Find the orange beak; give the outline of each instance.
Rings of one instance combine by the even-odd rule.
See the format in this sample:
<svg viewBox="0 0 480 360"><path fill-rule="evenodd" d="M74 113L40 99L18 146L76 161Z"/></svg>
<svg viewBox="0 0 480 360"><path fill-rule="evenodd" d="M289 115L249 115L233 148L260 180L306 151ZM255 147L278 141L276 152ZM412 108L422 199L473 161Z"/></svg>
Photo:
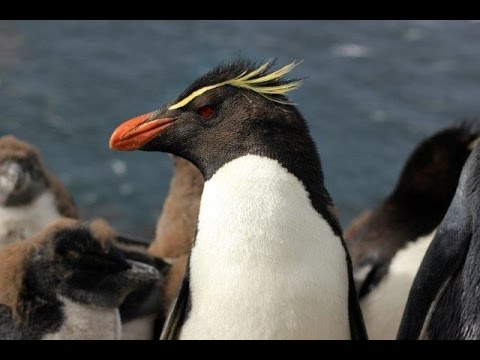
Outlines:
<svg viewBox="0 0 480 360"><path fill-rule="evenodd" d="M109 145L110 149L129 151L137 150L138 149L147 143L154 137L167 128L173 122L173 118L166 118L156 119L149 121L147 120L151 117L152 113L147 113L126 121L117 127L112 134L110 138Z"/></svg>

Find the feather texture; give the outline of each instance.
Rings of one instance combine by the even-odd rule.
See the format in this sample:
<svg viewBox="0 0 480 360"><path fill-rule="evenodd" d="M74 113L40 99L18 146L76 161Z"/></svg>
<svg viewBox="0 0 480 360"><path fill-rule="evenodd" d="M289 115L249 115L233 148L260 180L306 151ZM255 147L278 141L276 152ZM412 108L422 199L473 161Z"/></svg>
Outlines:
<svg viewBox="0 0 480 360"><path fill-rule="evenodd" d="M284 66L273 72L267 72L273 64L273 59L255 69L250 71L246 70L239 75L233 78L199 88L169 107L168 110L175 110L183 107L199 96L210 90L214 89L221 86L229 85L250 90L259 94L274 102L285 104L292 104L288 101L273 97L273 95L284 95L289 92L298 88L301 84L303 80L296 80L284 81L284 76L293 70L300 62L293 62Z"/></svg>

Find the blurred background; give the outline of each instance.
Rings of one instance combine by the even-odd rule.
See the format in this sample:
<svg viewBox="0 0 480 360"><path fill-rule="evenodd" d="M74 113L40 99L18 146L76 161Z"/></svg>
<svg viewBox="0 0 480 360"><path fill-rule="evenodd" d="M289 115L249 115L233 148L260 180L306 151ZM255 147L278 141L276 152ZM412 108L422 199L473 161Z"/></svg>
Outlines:
<svg viewBox="0 0 480 360"><path fill-rule="evenodd" d="M339 210L343 227L362 210L375 204L392 189L407 156L423 138L459 119L477 117L480 113L480 22L476 21L415 21L0 21L0 135L13 134L40 147L46 166L61 179L72 193L84 218L105 217L119 230L150 239L167 192L172 171L169 156L159 153L109 151L108 140L113 129L122 121L157 108L176 97L195 78L219 63L240 55L258 60L278 57L279 64L304 59L292 76L307 78L303 87L291 95L309 123L323 162L326 184Z"/></svg>

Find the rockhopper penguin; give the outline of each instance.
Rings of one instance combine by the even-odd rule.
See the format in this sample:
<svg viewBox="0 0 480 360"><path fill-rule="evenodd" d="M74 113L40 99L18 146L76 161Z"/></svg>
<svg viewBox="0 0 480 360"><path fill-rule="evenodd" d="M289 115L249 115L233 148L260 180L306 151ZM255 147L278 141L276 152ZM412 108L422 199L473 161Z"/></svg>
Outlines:
<svg viewBox="0 0 480 360"><path fill-rule="evenodd" d="M16 242L8 245L0 252L0 339L73 339L92 339L98 340L119 339L121 335L120 317L118 308L128 294L158 280L161 274L153 267L140 262L128 260L115 245L115 233L103 220L96 220L86 225L72 219L60 219L28 240Z"/></svg>
<svg viewBox="0 0 480 360"><path fill-rule="evenodd" d="M158 110L132 119L119 126L110 137L110 148L121 150L137 150L169 152L189 160L199 168L205 180L201 201L196 235L190 256L187 272L161 337L167 339L364 339L366 334L352 276L350 258L342 238L341 230L330 196L324 186L320 160L306 123L299 111L286 97L286 93L297 88L301 81L283 79L295 64L271 71L271 62L259 66L247 61L235 61L216 68L197 80L172 103Z"/></svg>
<svg viewBox="0 0 480 360"><path fill-rule="evenodd" d="M15 241L29 238L53 221L63 216L67 217L76 218L78 214L72 198L64 187L52 174L47 171L42 162L38 151L35 147L12 136L0 136L0 247Z"/></svg>
<svg viewBox="0 0 480 360"><path fill-rule="evenodd" d="M370 339L395 339L412 283L425 253L454 196L462 168L471 151L474 142L480 135L480 127L475 121L457 123L432 135L420 143L411 154L405 164L395 189L378 207L363 213L353 221L344 234L352 259L355 279L365 322Z"/></svg>
<svg viewBox="0 0 480 360"><path fill-rule="evenodd" d="M411 339L480 340L480 146L476 145L464 166L454 198L425 255L415 278L409 295L398 336L399 339Z"/></svg>

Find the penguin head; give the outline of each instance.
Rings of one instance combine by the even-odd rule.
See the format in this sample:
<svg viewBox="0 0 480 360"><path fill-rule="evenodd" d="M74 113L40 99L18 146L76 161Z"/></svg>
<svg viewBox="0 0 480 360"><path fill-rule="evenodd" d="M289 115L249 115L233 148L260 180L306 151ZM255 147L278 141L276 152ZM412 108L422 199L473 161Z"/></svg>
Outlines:
<svg viewBox="0 0 480 360"><path fill-rule="evenodd" d="M260 66L252 62L240 60L217 67L198 79L185 90L176 100L160 109L129 120L117 127L110 139L110 148L120 150L138 150L167 152L184 158L195 164L204 174L212 168L217 168L227 161L244 153L260 153L266 144L282 141L286 134L292 137L303 135L306 131L305 122L291 102L286 98L286 94L300 85L299 80L285 80L284 76L297 64L292 63L274 71L271 71L272 61Z"/></svg>
<svg viewBox="0 0 480 360"><path fill-rule="evenodd" d="M418 202L433 202L446 211L455 193L462 169L473 148L478 143L480 136L480 123L473 121L464 121L436 133L419 144L405 164L395 189L391 196L398 202L410 202L414 199Z"/></svg>
<svg viewBox="0 0 480 360"><path fill-rule="evenodd" d="M24 205L29 203L41 194L47 186L47 181L40 158L39 153L36 148L12 136L11 135L0 137L0 206L8 207Z"/></svg>
<svg viewBox="0 0 480 360"><path fill-rule="evenodd" d="M102 220L98 219L86 224L64 219L58 222L47 229L48 239L36 251L29 265L30 273L35 279L39 289L54 289L60 295L76 302L103 307L118 307L124 300L129 293L159 279L161 274L154 267L141 262L128 260L120 249L116 247L115 232Z"/></svg>
<svg viewBox="0 0 480 360"><path fill-rule="evenodd" d="M416 147L407 160L394 190L377 208L366 211L353 221L344 234L352 259L355 279L360 297L369 292L382 278L388 270L390 261L396 253L409 242L429 234L440 224L448 209L456 191L462 169L473 148L478 142L480 135L480 125L473 121L464 121L442 130L425 139Z"/></svg>
<svg viewBox="0 0 480 360"><path fill-rule="evenodd" d="M101 313L118 313L118 307L131 292L155 282L161 277L159 273L154 267L144 263L127 260L124 255L115 245L115 234L105 222L98 220L88 223L81 223L75 220L63 218L57 221L30 239L8 245L0 253L0 307L5 325L13 338L39 339L48 334L55 334L56 338L87 338L93 329L78 327L72 330L69 326L65 329L61 326L71 318L82 319L83 312L93 308L99 315L98 322L102 321ZM72 314L72 303L74 310Z"/></svg>

